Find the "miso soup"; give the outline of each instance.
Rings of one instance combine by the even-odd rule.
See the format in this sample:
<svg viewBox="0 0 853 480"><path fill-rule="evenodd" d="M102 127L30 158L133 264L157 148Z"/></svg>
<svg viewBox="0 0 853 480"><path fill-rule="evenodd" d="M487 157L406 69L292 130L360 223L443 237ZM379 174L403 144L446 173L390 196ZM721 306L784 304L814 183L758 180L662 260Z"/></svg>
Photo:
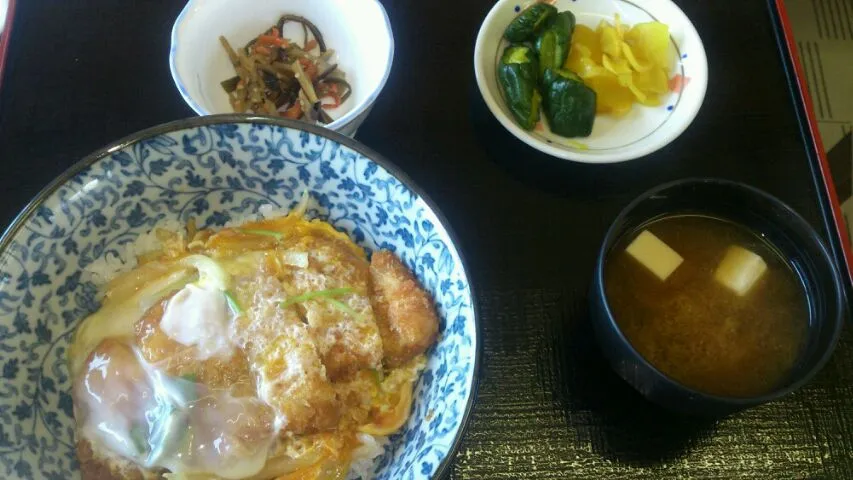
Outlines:
<svg viewBox="0 0 853 480"><path fill-rule="evenodd" d="M605 266L605 289L610 308L619 327L636 350L655 367L681 384L709 394L733 397L749 397L767 393L784 382L798 358L808 328L809 314L805 290L798 276L772 245L749 229L726 220L698 215L680 215L655 220L617 241Z"/></svg>

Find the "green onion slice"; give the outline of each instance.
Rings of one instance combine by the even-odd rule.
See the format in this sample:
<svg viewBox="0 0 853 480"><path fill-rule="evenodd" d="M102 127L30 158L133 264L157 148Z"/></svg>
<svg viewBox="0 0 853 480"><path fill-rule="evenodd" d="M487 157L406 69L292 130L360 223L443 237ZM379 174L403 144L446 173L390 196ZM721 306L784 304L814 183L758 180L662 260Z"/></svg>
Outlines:
<svg viewBox="0 0 853 480"><path fill-rule="evenodd" d="M234 295L229 291L224 291L223 293L225 297L229 307L232 311L232 312L238 316L242 316L244 314L244 310L236 299Z"/></svg>

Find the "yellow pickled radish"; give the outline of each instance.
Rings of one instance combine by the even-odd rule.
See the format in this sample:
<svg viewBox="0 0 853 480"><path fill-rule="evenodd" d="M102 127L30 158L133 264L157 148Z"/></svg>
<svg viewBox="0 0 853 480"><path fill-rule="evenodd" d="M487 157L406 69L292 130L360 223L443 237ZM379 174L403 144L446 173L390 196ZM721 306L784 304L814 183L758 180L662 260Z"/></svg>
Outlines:
<svg viewBox="0 0 853 480"><path fill-rule="evenodd" d="M632 72L630 66L626 60L621 58L612 58L608 55L606 53L603 57L602 62L603 67L608 71L618 76L624 74L631 74Z"/></svg>
<svg viewBox="0 0 853 480"><path fill-rule="evenodd" d="M621 46L623 55L625 59L629 64L634 71L639 72L644 72L649 70L653 67L651 63L646 64L642 64L636 59L630 46L626 42L622 42Z"/></svg>
<svg viewBox="0 0 853 480"><path fill-rule="evenodd" d="M634 54L638 59L642 59L669 70L671 66L670 53L670 39L668 26L658 22L648 22L635 25L625 34L625 42L631 46Z"/></svg>
<svg viewBox="0 0 853 480"><path fill-rule="evenodd" d="M618 13L614 15L614 27L617 33L620 40L621 41L627 31L627 27L623 24L622 24L620 15Z"/></svg>
<svg viewBox="0 0 853 480"><path fill-rule="evenodd" d="M582 49L576 48L576 45L572 45L564 66L564 68L574 72L582 78L586 78L585 72L586 68L585 60L590 61L590 63L595 64L591 60L591 58L584 55Z"/></svg>
<svg viewBox="0 0 853 480"><path fill-rule="evenodd" d="M660 68L654 68L643 72L633 72L633 84L645 92L657 94L664 94L668 92L669 88L669 82L667 74Z"/></svg>
<svg viewBox="0 0 853 480"><path fill-rule="evenodd" d="M572 36L572 45L564 67L580 76L588 86L596 92L597 100L596 113L620 116L629 113L634 103L649 106L662 106L670 89L669 73L672 69L673 59L669 29L666 25L656 22L643 23L632 26L624 24L620 16L616 15L611 23L605 20L601 21L595 30L585 25L577 25Z"/></svg>
<svg viewBox="0 0 853 480"><path fill-rule="evenodd" d="M566 65L567 68L575 73L583 79L585 79L596 76L607 75L608 73L602 66L598 64L591 58L582 56L583 55L573 50L569 55Z"/></svg>
<svg viewBox="0 0 853 480"><path fill-rule="evenodd" d="M592 51L586 45L580 44L576 44L572 46L572 50L578 52L576 53L582 57L588 58L592 58Z"/></svg>
<svg viewBox="0 0 853 480"><path fill-rule="evenodd" d="M647 98L646 94L641 91L632 83L627 83L627 85L626 85L632 93L633 93L637 100L643 103L647 100Z"/></svg>
<svg viewBox="0 0 853 480"><path fill-rule="evenodd" d="M598 28L598 32L600 37L601 52L614 58L618 58L622 55L621 48L621 40L616 29L607 22L606 21L602 21Z"/></svg>
<svg viewBox="0 0 853 480"><path fill-rule="evenodd" d="M596 111L603 114L611 114L616 116L620 116L629 112L635 100L634 95L627 89L619 85L617 78L612 75L602 75L585 79L585 83L596 92L597 96Z"/></svg>
<svg viewBox="0 0 853 480"><path fill-rule="evenodd" d="M641 104L646 106L655 107L662 106L663 102L660 96L656 94L647 94L645 100L638 100Z"/></svg>
<svg viewBox="0 0 853 480"><path fill-rule="evenodd" d="M571 48L573 49L577 46L581 46L591 54L588 56L596 62L600 63L602 54L601 50L600 39L598 33L588 26L582 25L577 25L572 35Z"/></svg>

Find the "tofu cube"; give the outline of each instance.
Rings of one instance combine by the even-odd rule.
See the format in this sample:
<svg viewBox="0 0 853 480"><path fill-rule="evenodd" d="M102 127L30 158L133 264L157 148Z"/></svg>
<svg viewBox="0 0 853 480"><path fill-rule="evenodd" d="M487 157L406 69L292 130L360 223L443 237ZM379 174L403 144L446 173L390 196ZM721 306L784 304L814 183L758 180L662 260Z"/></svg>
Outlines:
<svg viewBox="0 0 853 480"><path fill-rule="evenodd" d="M730 246L723 259L715 271L715 280L726 286L740 296L744 296L754 285L761 277L767 269L765 261L758 255L750 251L738 246Z"/></svg>
<svg viewBox="0 0 853 480"><path fill-rule="evenodd" d="M626 252L660 279L664 281L674 272L683 261L682 257L660 239L647 230L643 230L626 248Z"/></svg>

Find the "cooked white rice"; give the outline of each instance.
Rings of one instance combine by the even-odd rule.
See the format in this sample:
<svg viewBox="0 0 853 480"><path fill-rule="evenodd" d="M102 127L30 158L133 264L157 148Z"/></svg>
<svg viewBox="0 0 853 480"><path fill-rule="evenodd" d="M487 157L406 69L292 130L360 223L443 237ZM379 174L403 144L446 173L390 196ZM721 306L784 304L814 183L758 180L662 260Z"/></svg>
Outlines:
<svg viewBox="0 0 853 480"><path fill-rule="evenodd" d="M98 285L103 285L119 274L132 269L136 267L138 256L160 249L162 245L156 235L156 230L160 229L173 232L184 231L185 225L176 220L161 220L154 229L139 236L135 241L126 243L114 251L110 251L101 257L94 260L91 264L84 268L83 275L86 279ZM258 207L258 212L233 217L225 224L223 228L234 228L249 222L275 218L287 215L291 210L278 207L271 204L263 204ZM311 204L312 198L307 189L303 191L301 202L292 210L305 212Z"/></svg>
<svg viewBox="0 0 853 480"><path fill-rule="evenodd" d="M160 229L173 232L182 231L184 226L176 220L161 220L155 229L140 235L133 242L126 242L115 250L109 251L101 257L96 259L84 269L83 274L90 281L98 285L104 284L119 274L132 269L137 265L137 257L162 248L161 242L156 235L156 229Z"/></svg>
<svg viewBox="0 0 853 480"><path fill-rule="evenodd" d="M385 446L389 443L388 438L384 436L373 436L368 434L360 433L357 436L361 444L353 451L353 459L347 479L352 480L359 479L368 480L373 478L375 460L384 453Z"/></svg>
<svg viewBox="0 0 853 480"><path fill-rule="evenodd" d="M267 203L259 205L257 213L245 214L237 216L233 216L229 221L224 224L224 228L231 228L238 227L246 223L254 221L265 220L281 217L291 213L290 209L283 208L270 204ZM306 211L311 204L311 196L306 189L303 193L301 201L292 211Z"/></svg>

